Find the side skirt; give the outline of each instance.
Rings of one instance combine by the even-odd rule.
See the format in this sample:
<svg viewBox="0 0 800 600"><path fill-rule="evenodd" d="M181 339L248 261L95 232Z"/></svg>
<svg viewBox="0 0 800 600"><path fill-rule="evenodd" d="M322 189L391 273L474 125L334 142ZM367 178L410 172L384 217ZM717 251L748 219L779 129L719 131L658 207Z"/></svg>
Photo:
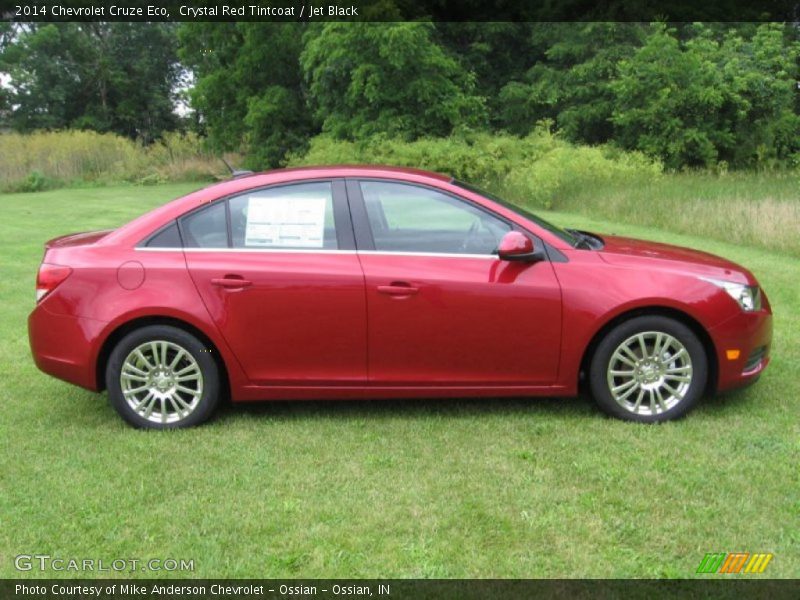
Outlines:
<svg viewBox="0 0 800 600"><path fill-rule="evenodd" d="M352 400L434 398L472 398L523 397L527 396L538 397L555 397L576 396L576 390L563 386L506 386L502 387L450 386L375 386L371 387L361 386L246 386L233 393L233 400L237 402L274 400Z"/></svg>

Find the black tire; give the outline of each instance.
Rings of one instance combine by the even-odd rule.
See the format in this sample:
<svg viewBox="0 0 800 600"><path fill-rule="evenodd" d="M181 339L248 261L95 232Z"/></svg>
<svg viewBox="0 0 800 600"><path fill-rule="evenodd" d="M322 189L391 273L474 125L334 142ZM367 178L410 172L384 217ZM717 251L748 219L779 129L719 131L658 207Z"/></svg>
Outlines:
<svg viewBox="0 0 800 600"><path fill-rule="evenodd" d="M608 332L598 345L590 362L590 387L593 398L602 410L612 416L625 420L649 423L668 421L682 417L697 403L704 393L708 376L708 360L702 343L691 329L679 321L664 316L641 316L625 321ZM659 338L658 334L670 336L677 342L674 346L664 347L666 337ZM655 351L654 346L661 339L663 353ZM623 349L623 345L639 357L637 361ZM678 348L681 344L690 358L688 360ZM612 385L616 388L620 401L615 400ZM645 352L641 350L641 340L645 340ZM637 408L636 401L642 395L641 403ZM624 370L626 374L618 376L613 375Z"/></svg>
<svg viewBox="0 0 800 600"><path fill-rule="evenodd" d="M128 334L118 342L110 354L105 375L110 403L125 421L138 428L171 429L195 426L207 420L218 404L220 395L220 374L211 349L194 336L181 329L165 325L153 325L140 328ZM123 367L136 348L141 348L144 343L144 356L133 368L128 364L123 382ZM195 392L189 394L178 390L185 384ZM165 353L167 360L160 364L157 359L161 352ZM137 393L130 387L142 385L142 391ZM127 401L123 386L127 387L131 402ZM155 344L155 350L148 351L151 342ZM171 369L168 364L174 361L176 365ZM141 407L137 412L132 403ZM155 405L147 412L150 403ZM147 403L143 408L139 401ZM191 381L181 381L188 377ZM167 365L166 369L158 364Z"/></svg>

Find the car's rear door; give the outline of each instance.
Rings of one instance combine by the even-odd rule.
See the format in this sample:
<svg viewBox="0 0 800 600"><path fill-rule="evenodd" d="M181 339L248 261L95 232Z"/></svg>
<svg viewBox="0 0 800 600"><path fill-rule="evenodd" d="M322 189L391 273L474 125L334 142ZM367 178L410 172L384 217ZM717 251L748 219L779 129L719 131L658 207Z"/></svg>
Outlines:
<svg viewBox="0 0 800 600"><path fill-rule="evenodd" d="M188 269L211 316L252 382L258 385L302 386L363 384L366 379L366 312L363 275L355 249L343 180L322 180L275 186L249 191L211 205L182 218L180 224Z"/></svg>
<svg viewBox="0 0 800 600"><path fill-rule="evenodd" d="M561 293L550 262L527 263L500 261L495 253L499 241L514 225L464 199L429 187L395 181L360 179L347 182L359 254L366 281L369 378L371 385L533 386L551 384L557 379L561 330Z"/></svg>

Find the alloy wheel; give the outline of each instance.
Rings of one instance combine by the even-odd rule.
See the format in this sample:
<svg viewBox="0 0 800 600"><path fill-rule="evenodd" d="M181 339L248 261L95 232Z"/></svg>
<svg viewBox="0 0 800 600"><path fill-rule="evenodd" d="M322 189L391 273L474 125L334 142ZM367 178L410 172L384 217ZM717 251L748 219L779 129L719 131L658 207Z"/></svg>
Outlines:
<svg viewBox="0 0 800 600"><path fill-rule="evenodd" d="M685 346L675 337L667 333L658 331L645 331L631 336L622 342L614 351L608 364L606 377L609 389L614 400L627 411L634 414L649 416L665 413L681 402L690 388L693 378L693 369L691 357Z"/></svg>
<svg viewBox="0 0 800 600"><path fill-rule="evenodd" d="M176 343L164 340L155 340L143 343L134 348L124 360L120 373L120 385L123 396L128 405L135 413L153 423L168 424L181 421L194 412L200 402L203 392L203 377L199 364L189 351Z"/></svg>

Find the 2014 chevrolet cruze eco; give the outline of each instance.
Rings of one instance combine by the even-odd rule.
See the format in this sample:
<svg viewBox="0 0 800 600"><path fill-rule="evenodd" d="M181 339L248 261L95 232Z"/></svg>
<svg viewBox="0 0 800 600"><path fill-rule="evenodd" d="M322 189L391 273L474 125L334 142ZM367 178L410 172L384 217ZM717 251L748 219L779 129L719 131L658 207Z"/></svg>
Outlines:
<svg viewBox="0 0 800 600"><path fill-rule="evenodd" d="M275 399L325 399L427 397L573 396L585 385L603 410L617 417L644 423L681 417L706 393L751 383L768 365L772 326L769 302L750 271L721 258L684 248L560 228L450 177L411 169L345 166L280 170L227 181L177 199L113 231L68 235L48 242L37 280L37 304L29 319L30 345L40 370L91 390L108 389L111 403L126 421L139 427L168 428L195 425L208 418L224 393L236 401Z"/></svg>

